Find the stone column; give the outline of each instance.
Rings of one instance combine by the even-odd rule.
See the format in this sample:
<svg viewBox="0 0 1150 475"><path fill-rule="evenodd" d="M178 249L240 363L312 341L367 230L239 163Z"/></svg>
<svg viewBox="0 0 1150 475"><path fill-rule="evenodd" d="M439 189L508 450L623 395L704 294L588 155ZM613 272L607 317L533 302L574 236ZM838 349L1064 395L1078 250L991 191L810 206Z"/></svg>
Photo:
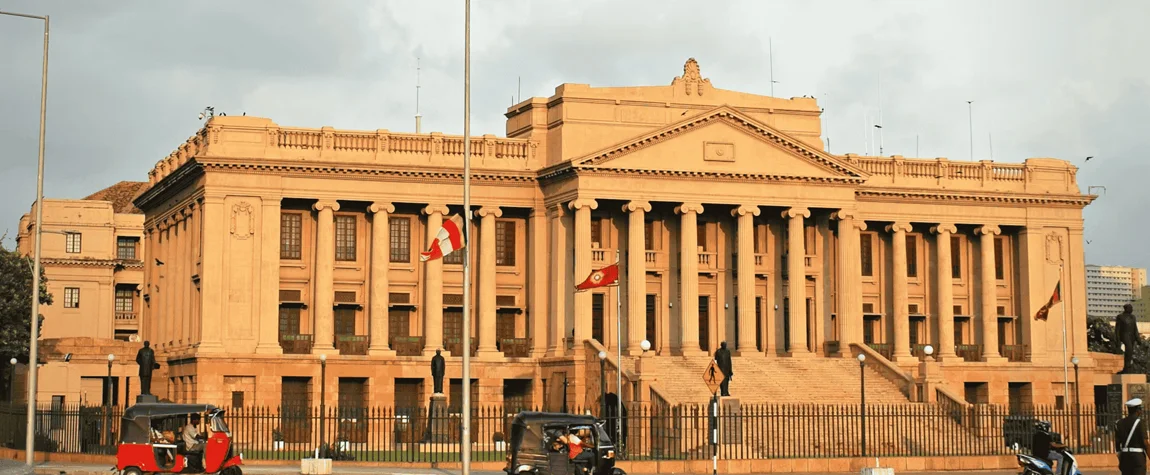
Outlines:
<svg viewBox="0 0 1150 475"><path fill-rule="evenodd" d="M995 273L995 262L994 245L995 237L1001 233L1000 227L993 225L984 225L977 228L975 232L980 238L981 274L981 312L983 343L982 354L984 361L1002 360L997 335L997 281Z"/></svg>
<svg viewBox="0 0 1150 475"><path fill-rule="evenodd" d="M388 323L389 303L390 228L389 223L390 215L395 209L391 202L376 202L368 207L368 211L373 213L370 263L371 261L369 297L369 327L370 339L368 354L374 356L394 356L395 352L389 348L389 327Z"/></svg>
<svg viewBox="0 0 1150 475"><path fill-rule="evenodd" d="M597 202L592 199L581 198L570 202L569 207L575 211L574 283L578 284L588 277L592 271L591 256L591 211L597 208ZM591 292L576 292L574 296L574 349L577 354L581 354L582 343L591 336Z"/></svg>
<svg viewBox="0 0 1150 475"><path fill-rule="evenodd" d="M547 236L547 216L543 210L537 209L532 212L528 226L527 250L529 256L528 269L529 303L527 312L528 322L528 335L532 340L532 357L539 358L545 355L548 348L548 280L549 255Z"/></svg>
<svg viewBox="0 0 1150 475"><path fill-rule="evenodd" d="M170 343L177 348L185 344L185 329L187 312L185 283L189 280L187 276L188 265L186 257L187 231L185 210L181 209L173 214L174 223L173 256L172 263L174 268L173 293L174 312L171 317L173 325Z"/></svg>
<svg viewBox="0 0 1150 475"><path fill-rule="evenodd" d="M436 350L443 348L443 298L442 259L433 259L425 262L424 294L423 307L424 355L433 355ZM444 216L450 211L445 204L430 204L421 211L427 215L426 236L427 243L425 249L430 247L442 226ZM469 232L464 230L465 238L470 239ZM464 322L470 322L470 317L465 315ZM468 342L463 342L464 348L469 348ZM468 247L474 243L467 242Z"/></svg>
<svg viewBox="0 0 1150 475"><path fill-rule="evenodd" d="M476 357L493 358L500 355L497 349L496 340L496 235L495 229L496 223L495 219L502 216L501 208L494 206L484 206L475 213L480 219L480 253L478 282L479 286L479 344Z"/></svg>
<svg viewBox="0 0 1150 475"><path fill-rule="evenodd" d="M705 210L701 203L683 203L675 208L675 212L681 215L680 236L680 297L681 353L685 356L694 356L706 354L701 350L699 334L698 256L697 215Z"/></svg>
<svg viewBox="0 0 1150 475"><path fill-rule="evenodd" d="M205 196L203 203L203 257L201 281L202 297L204 302L201 313L202 339L196 353L222 353L224 349L222 342L222 329L227 292L223 287L223 281L225 260L224 241L228 232L227 219L224 209L224 198L220 196ZM170 318L170 314L160 314L156 319L162 333L166 328L165 319ZM165 247L161 246L161 261L167 262L164 257L170 256ZM166 284L160 292L167 292L169 288ZM162 300L167 300L168 296L162 296ZM161 274L167 272L160 269Z"/></svg>
<svg viewBox="0 0 1150 475"><path fill-rule="evenodd" d="M737 317L739 331L737 349L740 355L747 355L756 352L755 313L756 296L755 292L754 235L754 217L760 215L760 208L756 205L742 205L732 211L732 216L737 217L737 229L736 233L737 243L737 294L738 298L737 311Z"/></svg>
<svg viewBox="0 0 1150 475"><path fill-rule="evenodd" d="M552 292L550 304L549 319L549 347L546 356L564 356L566 347L564 343L567 309L567 304L572 292L569 276L566 270L568 265L567 258L568 254L567 229L565 221L566 209L564 205L560 204L547 208L551 227L550 236L550 288Z"/></svg>
<svg viewBox="0 0 1150 475"><path fill-rule="evenodd" d="M627 270L628 301L627 306L627 353L633 356L642 354L641 343L646 337L646 286L647 282L645 264L645 212L651 211L651 205L648 201L635 200L623 206L623 212L629 212L627 253L628 251Z"/></svg>
<svg viewBox="0 0 1150 475"><path fill-rule="evenodd" d="M952 275L951 242L952 234L958 231L955 225L943 223L931 228L931 232L936 234L938 299L937 323L939 331L938 347L936 351L938 361L943 361L956 358L954 339L953 310L953 279Z"/></svg>
<svg viewBox="0 0 1150 475"><path fill-rule="evenodd" d="M280 215L281 198L277 197L262 197L261 224L262 237L260 241L260 253L259 324L259 339L255 353L264 354L282 354L282 349L279 343L279 317L280 259ZM195 251L190 254L194 263ZM191 219L196 220L196 215Z"/></svg>
<svg viewBox="0 0 1150 475"><path fill-rule="evenodd" d="M863 330L860 231L866 229L866 222L858 218L855 211L843 209L835 212L833 218L838 220L837 262L838 272L836 277L837 303L837 313L841 328L840 354L847 357L851 355L850 344L863 344Z"/></svg>
<svg viewBox="0 0 1150 475"><path fill-rule="evenodd" d="M334 266L335 262L334 213L341 208L337 201L320 201L312 206L318 213L315 258L315 277L314 312L313 353L336 353L334 346Z"/></svg>
<svg viewBox="0 0 1150 475"><path fill-rule="evenodd" d="M788 244L787 255L789 314L789 324L790 332L789 336L790 356L795 357L812 356L808 346L807 329L805 267L805 241L804 218L810 218L809 208L793 207L782 212L782 217L788 219Z"/></svg>
<svg viewBox="0 0 1150 475"><path fill-rule="evenodd" d="M909 331L908 287L908 269L906 244L907 240L907 233L913 228L907 223L895 223L886 227L887 232L892 233L892 267L893 297L892 301L894 337L893 360L897 361L911 358Z"/></svg>

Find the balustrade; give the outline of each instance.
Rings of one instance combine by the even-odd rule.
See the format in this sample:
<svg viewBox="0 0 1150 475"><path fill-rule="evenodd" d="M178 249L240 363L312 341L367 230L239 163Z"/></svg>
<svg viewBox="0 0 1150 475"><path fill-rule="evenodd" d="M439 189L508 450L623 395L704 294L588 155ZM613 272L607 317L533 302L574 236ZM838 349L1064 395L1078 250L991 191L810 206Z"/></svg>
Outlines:
<svg viewBox="0 0 1150 475"><path fill-rule="evenodd" d="M532 338L504 338L499 341L499 348L506 357L529 357L532 346Z"/></svg>
<svg viewBox="0 0 1150 475"><path fill-rule="evenodd" d="M135 322L137 318L137 314L134 312L116 312L115 317L116 323L130 323Z"/></svg>
<svg viewBox="0 0 1150 475"><path fill-rule="evenodd" d="M390 348L396 352L397 356L421 356L424 345L424 336L393 336L390 340Z"/></svg>
<svg viewBox="0 0 1150 475"><path fill-rule="evenodd" d="M309 334L285 334L281 333L279 336L280 345L284 354L309 354L313 346L313 335Z"/></svg>
<svg viewBox="0 0 1150 475"><path fill-rule="evenodd" d="M1024 362L1027 345L1000 345L1000 354L1010 362Z"/></svg>
<svg viewBox="0 0 1150 475"><path fill-rule="evenodd" d="M369 343L369 338L365 335L336 335L335 345L341 355L366 355Z"/></svg>
<svg viewBox="0 0 1150 475"><path fill-rule="evenodd" d="M970 362L975 362L980 361L980 357L982 349L982 345L972 344L960 344L955 346L955 353L965 361Z"/></svg>

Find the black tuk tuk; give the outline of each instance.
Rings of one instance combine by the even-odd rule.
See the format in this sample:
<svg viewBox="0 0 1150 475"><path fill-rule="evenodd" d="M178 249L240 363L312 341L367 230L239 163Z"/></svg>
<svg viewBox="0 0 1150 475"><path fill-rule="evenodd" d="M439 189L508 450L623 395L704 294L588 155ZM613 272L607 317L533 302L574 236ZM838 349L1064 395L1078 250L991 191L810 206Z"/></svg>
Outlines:
<svg viewBox="0 0 1150 475"><path fill-rule="evenodd" d="M624 471L615 467L615 446L604 428L603 423L592 416L560 413L521 412L512 419L509 437L509 448L505 470L508 475L625 475ZM576 433L584 434L586 448L582 449L591 455L580 460L573 460L567 446L558 440L562 436Z"/></svg>

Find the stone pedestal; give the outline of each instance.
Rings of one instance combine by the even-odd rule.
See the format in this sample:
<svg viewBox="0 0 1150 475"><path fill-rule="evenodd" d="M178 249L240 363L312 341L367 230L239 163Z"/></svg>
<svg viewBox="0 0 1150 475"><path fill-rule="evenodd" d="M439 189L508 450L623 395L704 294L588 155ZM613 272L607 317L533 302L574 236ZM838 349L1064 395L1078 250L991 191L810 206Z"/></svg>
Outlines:
<svg viewBox="0 0 1150 475"><path fill-rule="evenodd" d="M301 474L306 475L332 475L332 460L329 459L306 458L301 460Z"/></svg>
<svg viewBox="0 0 1150 475"><path fill-rule="evenodd" d="M1147 378L1145 374L1114 374L1111 383L1107 388L1107 404L1113 413L1125 414L1124 403L1133 398L1143 398L1145 407L1148 396L1150 396L1150 386L1147 385Z"/></svg>
<svg viewBox="0 0 1150 475"><path fill-rule="evenodd" d="M451 419L449 414L446 395L442 394L433 394L429 402L428 411L428 420L427 431L424 438L426 442L448 442L452 441L451 426Z"/></svg>
<svg viewBox="0 0 1150 475"><path fill-rule="evenodd" d="M157 403L159 402L157 397L153 395L141 394L142 395L137 395L135 400L136 404L149 403Z"/></svg>
<svg viewBox="0 0 1150 475"><path fill-rule="evenodd" d="M741 406L740 399L733 397L720 397L719 402L719 443L725 445L733 445L742 444L743 440L742 436L743 432L742 427Z"/></svg>
<svg viewBox="0 0 1150 475"><path fill-rule="evenodd" d="M937 403L936 388L944 384L943 374L939 363L930 359L921 360L918 367L918 377L916 381L919 387L920 393L916 402Z"/></svg>

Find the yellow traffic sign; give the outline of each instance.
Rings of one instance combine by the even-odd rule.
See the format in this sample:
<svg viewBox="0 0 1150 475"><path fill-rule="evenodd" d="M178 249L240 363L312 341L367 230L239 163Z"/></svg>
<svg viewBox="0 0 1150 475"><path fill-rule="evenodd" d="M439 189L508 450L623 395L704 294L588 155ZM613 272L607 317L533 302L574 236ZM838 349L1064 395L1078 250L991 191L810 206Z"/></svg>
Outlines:
<svg viewBox="0 0 1150 475"><path fill-rule="evenodd" d="M712 360L704 372L703 379L706 384L712 393L713 394L717 393L721 385L726 378L722 371L720 370L716 361Z"/></svg>

